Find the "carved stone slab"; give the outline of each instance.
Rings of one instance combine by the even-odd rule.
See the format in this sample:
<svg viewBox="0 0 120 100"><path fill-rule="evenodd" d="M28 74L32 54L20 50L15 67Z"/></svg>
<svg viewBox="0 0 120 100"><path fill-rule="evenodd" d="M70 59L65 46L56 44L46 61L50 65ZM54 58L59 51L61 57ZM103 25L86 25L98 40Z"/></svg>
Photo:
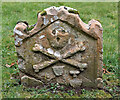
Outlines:
<svg viewBox="0 0 120 100"><path fill-rule="evenodd" d="M52 7L48 8L43 11L38 13L38 20L36 24L32 26L29 26L27 22L21 21L17 23L14 29L15 43L17 53L18 57L18 65L20 72L21 82L30 86L32 85L31 82L35 82L34 86L38 84L39 86L46 85L52 82L54 83L58 83L72 86L73 87L95 87L99 84L100 84L97 79L101 79L102 61L102 36L103 30L101 25L98 21L94 20L90 20L88 24L86 24L80 19L79 14L77 10L72 8L62 6L60 7Z"/></svg>

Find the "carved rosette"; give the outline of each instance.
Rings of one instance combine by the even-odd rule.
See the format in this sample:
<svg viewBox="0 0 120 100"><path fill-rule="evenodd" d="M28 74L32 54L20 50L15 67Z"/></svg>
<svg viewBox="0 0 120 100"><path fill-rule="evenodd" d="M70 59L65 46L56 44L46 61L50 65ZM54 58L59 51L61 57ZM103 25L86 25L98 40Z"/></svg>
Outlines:
<svg viewBox="0 0 120 100"><path fill-rule="evenodd" d="M36 24L32 26L30 26L25 22L24 21L18 22L14 29L15 37L15 44L19 62L18 61L18 65L21 75L21 80L23 83L27 82L26 84L30 85L29 84L28 80L32 80L37 83L40 83L41 86L48 83L53 81L53 82L72 85L70 86L75 87L82 87L80 86L95 87L96 85L96 79L101 78L102 66L102 32L103 32L101 24L97 21L96 20L92 20L87 24L86 24L79 18L79 14L77 10L72 8L62 6L60 7L52 7L48 8L43 11L38 13L38 20Z"/></svg>

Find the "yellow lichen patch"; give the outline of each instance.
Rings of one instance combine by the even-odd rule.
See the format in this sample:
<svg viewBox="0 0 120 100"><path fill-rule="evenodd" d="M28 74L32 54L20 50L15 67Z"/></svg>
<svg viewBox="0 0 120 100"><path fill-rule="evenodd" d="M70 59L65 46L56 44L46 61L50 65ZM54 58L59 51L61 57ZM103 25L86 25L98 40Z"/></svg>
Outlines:
<svg viewBox="0 0 120 100"><path fill-rule="evenodd" d="M76 10L70 9L67 11L70 13L78 14L80 13Z"/></svg>
<svg viewBox="0 0 120 100"><path fill-rule="evenodd" d="M45 11L43 11L39 13L41 14L39 15L43 16L47 14L47 12Z"/></svg>

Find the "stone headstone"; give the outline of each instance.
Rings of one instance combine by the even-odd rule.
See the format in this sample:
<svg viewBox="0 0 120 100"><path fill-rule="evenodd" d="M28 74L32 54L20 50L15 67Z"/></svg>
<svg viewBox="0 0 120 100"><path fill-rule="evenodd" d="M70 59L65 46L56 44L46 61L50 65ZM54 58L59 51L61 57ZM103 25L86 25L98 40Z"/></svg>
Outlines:
<svg viewBox="0 0 120 100"><path fill-rule="evenodd" d="M21 81L24 85L29 86L41 86L48 85L51 83L57 83L65 85L69 85L73 87L96 87L100 85L102 81L98 81L101 80L102 66L102 36L103 30L101 25L98 21L94 19L90 20L88 24L86 24L80 19L79 14L77 10L72 8L62 6L60 7L52 7L48 8L43 11L38 13L38 19L36 24L32 26L29 26L27 22L23 21L19 21L14 28L15 44L18 57L18 65L20 72Z"/></svg>

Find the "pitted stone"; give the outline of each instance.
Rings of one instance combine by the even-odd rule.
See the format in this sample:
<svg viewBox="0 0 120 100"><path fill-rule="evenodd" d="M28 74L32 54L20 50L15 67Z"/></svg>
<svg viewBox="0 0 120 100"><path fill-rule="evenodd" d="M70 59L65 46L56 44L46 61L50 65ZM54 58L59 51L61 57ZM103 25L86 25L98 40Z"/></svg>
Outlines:
<svg viewBox="0 0 120 100"><path fill-rule="evenodd" d="M21 82L26 86L34 86L32 87L36 86L34 87L39 86L43 86L43 82L41 82L41 81L34 78L30 77L26 75L22 77L21 78Z"/></svg>
<svg viewBox="0 0 120 100"><path fill-rule="evenodd" d="M82 79L75 78L71 80L70 81L70 85L75 88L76 87L80 87L82 83Z"/></svg>
<svg viewBox="0 0 120 100"><path fill-rule="evenodd" d="M53 67L52 67L54 72L56 76L61 76L63 73L64 68L63 70L64 66L55 66Z"/></svg>

